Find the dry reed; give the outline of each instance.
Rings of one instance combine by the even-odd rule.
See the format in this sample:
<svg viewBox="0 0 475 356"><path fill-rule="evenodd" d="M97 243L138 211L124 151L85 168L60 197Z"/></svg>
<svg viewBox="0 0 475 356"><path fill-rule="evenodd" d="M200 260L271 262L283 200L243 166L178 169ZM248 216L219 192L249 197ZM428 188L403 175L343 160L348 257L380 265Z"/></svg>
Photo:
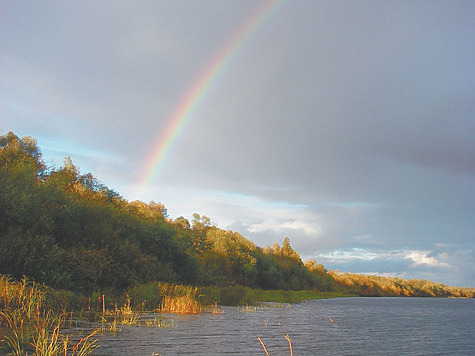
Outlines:
<svg viewBox="0 0 475 356"><path fill-rule="evenodd" d="M267 356L269 356L269 354L264 343L263 342L260 337L257 338L258 340L261 344Z"/></svg>
<svg viewBox="0 0 475 356"><path fill-rule="evenodd" d="M290 335L285 335L285 339L288 341L289 345L290 352L290 356L293 356L293 353L291 340L289 336Z"/></svg>
<svg viewBox="0 0 475 356"><path fill-rule="evenodd" d="M289 345L290 352L290 356L293 356L293 352L291 340L289 336L289 335L285 334L287 335L284 336L287 341L288 341ZM260 337L257 337L257 338L264 350L267 356L269 356L268 350L267 349L265 345Z"/></svg>
<svg viewBox="0 0 475 356"><path fill-rule="evenodd" d="M91 339L96 332L91 333L77 343L73 343L69 337L61 334L61 327L66 323L66 313L57 313L46 304L47 288L25 278L17 282L6 276L0 275L0 327L5 327L4 334L0 339L0 343L5 345L11 355L23 355L31 353L36 356L52 356L61 354L75 356L82 356L91 354L98 346L97 339Z"/></svg>
<svg viewBox="0 0 475 356"><path fill-rule="evenodd" d="M201 304L196 300L187 296L165 296L162 301L162 304L160 310L162 312L176 313L183 314L197 314L202 312L203 308Z"/></svg>

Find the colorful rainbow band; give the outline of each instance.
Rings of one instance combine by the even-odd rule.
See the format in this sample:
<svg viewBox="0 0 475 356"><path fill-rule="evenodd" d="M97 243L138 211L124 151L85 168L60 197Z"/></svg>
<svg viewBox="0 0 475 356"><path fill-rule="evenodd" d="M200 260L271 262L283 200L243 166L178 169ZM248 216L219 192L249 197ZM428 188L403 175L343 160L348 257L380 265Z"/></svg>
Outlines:
<svg viewBox="0 0 475 356"><path fill-rule="evenodd" d="M252 13L226 44L211 60L193 82L172 113L166 121L167 123L165 129L161 131L155 143L151 148L139 180L140 189L145 190L156 175L184 128L186 124L213 84L223 73L236 56L245 45L253 36L272 16L276 11L286 0L271 0L263 3Z"/></svg>

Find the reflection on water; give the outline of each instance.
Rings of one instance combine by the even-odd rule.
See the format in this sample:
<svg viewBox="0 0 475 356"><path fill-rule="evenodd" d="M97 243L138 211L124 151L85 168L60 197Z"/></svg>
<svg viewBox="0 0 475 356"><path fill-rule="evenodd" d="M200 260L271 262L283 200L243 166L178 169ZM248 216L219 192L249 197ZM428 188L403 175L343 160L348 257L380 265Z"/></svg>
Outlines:
<svg viewBox="0 0 475 356"><path fill-rule="evenodd" d="M289 355L289 345L284 336L288 334L292 341L294 355L471 355L475 354L475 299L397 298L340 298L305 302L285 307L260 308L248 310L237 307L223 307L224 314L177 315L163 314L161 318L173 323L173 327L161 328L124 326L115 336L107 335L100 339L101 347L96 354L101 355L188 355L266 355L256 337L262 338L271 356ZM156 315L149 315L148 318L156 318Z"/></svg>

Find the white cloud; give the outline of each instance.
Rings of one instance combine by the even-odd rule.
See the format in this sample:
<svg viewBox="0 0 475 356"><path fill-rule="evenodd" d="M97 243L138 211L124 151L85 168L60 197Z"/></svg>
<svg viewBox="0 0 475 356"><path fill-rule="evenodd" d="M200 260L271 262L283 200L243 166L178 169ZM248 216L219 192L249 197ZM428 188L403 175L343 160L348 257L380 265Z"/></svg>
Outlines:
<svg viewBox="0 0 475 356"><path fill-rule="evenodd" d="M407 272L360 272L357 274L365 275L369 275L367 276L373 275L382 277L395 278L411 279L411 274Z"/></svg>
<svg viewBox="0 0 475 356"><path fill-rule="evenodd" d="M360 248L354 248L350 249L340 249L325 253L319 254L317 258L322 258L333 263L346 263L358 261L387 260L412 260L412 267L422 266L435 267L451 267L448 263L440 261L448 258L448 253L441 253L437 255L438 259L436 257L432 256L430 251L415 250L403 251L399 250L395 251L390 251L372 250Z"/></svg>
<svg viewBox="0 0 475 356"><path fill-rule="evenodd" d="M428 251L410 251L406 253L404 259L408 259L413 261L413 266L424 265L435 267L450 267L450 265L444 262L442 262L438 261L435 257L431 256L429 256L430 252Z"/></svg>
<svg viewBox="0 0 475 356"><path fill-rule="evenodd" d="M389 258L393 258L394 254L390 252L371 251L366 249L358 248L353 248L348 250L342 249L335 250L327 253L318 254L318 258L323 258L330 262L339 263L344 263L356 260L360 260L369 261L376 259Z"/></svg>
<svg viewBox="0 0 475 356"><path fill-rule="evenodd" d="M251 224L248 229L248 232L253 233L268 231L273 231L275 232L291 230L302 232L307 235L318 235L321 231L321 227L317 224L313 222L305 221L301 219L295 218L288 220L285 218L279 218L278 210L273 212L268 212L269 216L264 218L262 222L255 224ZM272 214L276 214L273 217Z"/></svg>

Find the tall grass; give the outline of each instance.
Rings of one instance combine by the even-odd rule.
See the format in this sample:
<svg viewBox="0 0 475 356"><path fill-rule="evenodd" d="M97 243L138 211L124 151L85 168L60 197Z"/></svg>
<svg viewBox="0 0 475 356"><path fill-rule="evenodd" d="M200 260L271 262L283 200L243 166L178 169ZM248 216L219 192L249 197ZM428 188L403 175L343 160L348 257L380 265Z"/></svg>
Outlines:
<svg viewBox="0 0 475 356"><path fill-rule="evenodd" d="M138 285L128 290L128 294L135 310L153 310L161 312L192 314L201 313L207 307L200 300L199 289L195 287L171 284L162 282L153 282L142 285Z"/></svg>
<svg viewBox="0 0 475 356"><path fill-rule="evenodd" d="M31 354L35 356L71 355L78 356L89 355L98 347L97 339L93 337L97 332L91 333L77 342L73 342L70 337L62 334L61 329L66 323L66 314L51 308L46 302L48 294L48 289L25 278L20 281L14 281L9 277L0 275L0 325L3 329L3 335L0 335L0 346L12 355L24 355Z"/></svg>
<svg viewBox="0 0 475 356"><path fill-rule="evenodd" d="M162 305L160 310L161 312L193 314L201 313L203 310L202 305L196 300L188 296L166 296L163 300Z"/></svg>

